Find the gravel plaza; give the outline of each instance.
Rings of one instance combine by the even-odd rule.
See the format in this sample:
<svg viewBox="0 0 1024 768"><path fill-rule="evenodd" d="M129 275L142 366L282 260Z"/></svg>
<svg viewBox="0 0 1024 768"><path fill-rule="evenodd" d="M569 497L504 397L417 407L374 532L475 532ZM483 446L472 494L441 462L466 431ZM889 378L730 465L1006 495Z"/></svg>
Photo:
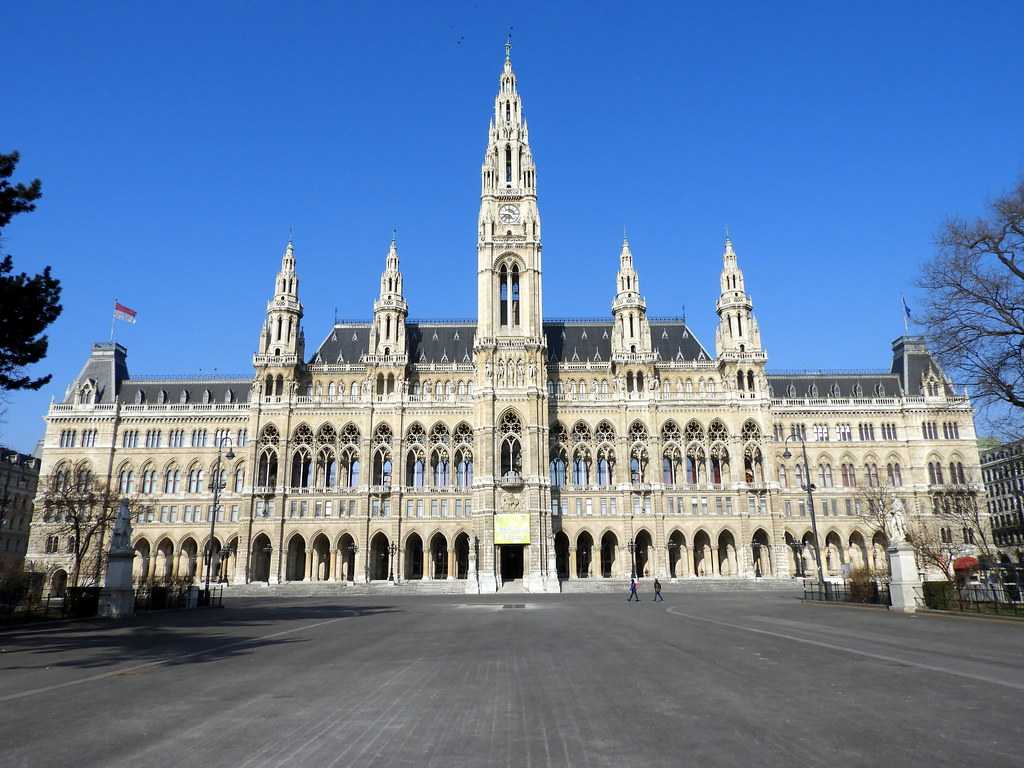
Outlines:
<svg viewBox="0 0 1024 768"><path fill-rule="evenodd" d="M1024 681L1020 655L1024 624L922 615L909 618L878 609L803 604L790 593L671 594L664 603L626 603L624 595L398 596L229 599L222 610L150 613L123 623L57 623L0 631L0 697L6 766L166 766L188 764L236 766L428 766L929 765L1017 765L1024 737L1019 708Z"/></svg>

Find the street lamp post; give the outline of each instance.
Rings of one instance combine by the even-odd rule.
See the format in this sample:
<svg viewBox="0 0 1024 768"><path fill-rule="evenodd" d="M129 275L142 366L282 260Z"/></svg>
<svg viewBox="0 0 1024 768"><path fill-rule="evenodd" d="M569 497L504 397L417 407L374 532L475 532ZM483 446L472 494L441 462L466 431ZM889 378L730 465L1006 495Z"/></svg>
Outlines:
<svg viewBox="0 0 1024 768"><path fill-rule="evenodd" d="M793 457L788 448L788 441L795 438L801 441L805 476L805 489L807 493L809 511L811 522L817 575L819 584L823 597L827 597L826 587L824 579L820 554L820 547L813 500L814 485L811 481L811 471L807 455L806 444L802 436L794 432L784 440L784 452L782 458L788 460Z"/></svg>
<svg viewBox="0 0 1024 768"><path fill-rule="evenodd" d="M213 490L214 494L212 511L210 516L211 520L210 534L206 549L205 578L205 600L209 605L210 593L210 577L212 564L213 546L217 516L219 511L219 505L220 491L225 487L224 478L224 472L221 460L222 449L226 443L229 448L223 458L229 461L234 461L235 455L231 447L231 438L223 435L218 441L218 449L213 480Z"/></svg>
<svg viewBox="0 0 1024 768"><path fill-rule="evenodd" d="M399 548L397 544L393 543L389 546L389 579L394 585L395 581L395 576L394 561Z"/></svg>
<svg viewBox="0 0 1024 768"><path fill-rule="evenodd" d="M352 564L352 575L354 581L355 563L355 556L358 550L358 545L351 541L346 548L347 552L349 553ZM343 581L348 581L347 576L349 572L348 563L348 559L344 565Z"/></svg>
<svg viewBox="0 0 1024 768"><path fill-rule="evenodd" d="M635 558L634 554L635 548L634 540L631 538L627 544L627 548L630 554L631 560L631 579L635 579L636 577Z"/></svg>

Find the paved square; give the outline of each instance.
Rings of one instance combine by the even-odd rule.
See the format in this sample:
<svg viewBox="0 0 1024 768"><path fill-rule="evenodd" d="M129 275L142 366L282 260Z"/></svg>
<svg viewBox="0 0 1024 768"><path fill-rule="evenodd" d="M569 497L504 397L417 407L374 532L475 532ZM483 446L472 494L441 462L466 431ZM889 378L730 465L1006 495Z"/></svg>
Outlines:
<svg viewBox="0 0 1024 768"><path fill-rule="evenodd" d="M122 626L58 624L0 632L0 729L6 766L478 766L703 766L1020 765L1024 748L1022 717L1024 625L922 616L910 618L879 610L801 604L787 594L761 593L670 595L665 603L626 604L624 595L290 599L233 599L225 610L149 614Z"/></svg>

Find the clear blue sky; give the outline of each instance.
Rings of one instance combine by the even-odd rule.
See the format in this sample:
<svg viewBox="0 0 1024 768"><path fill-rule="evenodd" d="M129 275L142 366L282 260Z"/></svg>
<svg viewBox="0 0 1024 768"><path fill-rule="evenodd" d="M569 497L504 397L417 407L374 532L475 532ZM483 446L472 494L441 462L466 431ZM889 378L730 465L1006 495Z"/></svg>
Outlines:
<svg viewBox="0 0 1024 768"><path fill-rule="evenodd" d="M33 373L53 372L51 387L11 396L0 442L29 451L43 431L42 414L80 369L91 342L108 338L113 296L139 311L139 324L118 330L133 373L247 373L289 226L294 228L309 349L327 334L336 307L341 318L368 318L394 224L413 318L470 317L475 313L474 242L481 160L508 27L537 166L544 231L545 309L548 316L608 315L623 225L627 227L651 314L685 314L705 345L712 347L723 231L729 226L756 306L771 369L887 367L890 341L903 331L898 301L931 250L934 231L949 213L973 214L1024 172L1024 100L1014 93L1024 68L1021 3L729 3L715 9L670 4L456 3L7 4L0 33L6 68L0 150L21 150L20 178L41 177L45 195L37 212L16 218L4 244L21 270L52 264L64 287L64 314L52 328L50 355Z"/></svg>

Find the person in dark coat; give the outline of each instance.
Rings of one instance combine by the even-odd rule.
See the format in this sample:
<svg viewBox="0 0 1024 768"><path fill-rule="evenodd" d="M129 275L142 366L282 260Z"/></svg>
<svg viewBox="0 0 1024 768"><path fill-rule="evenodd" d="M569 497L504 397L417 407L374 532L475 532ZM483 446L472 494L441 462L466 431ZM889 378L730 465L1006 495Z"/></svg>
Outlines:
<svg viewBox="0 0 1024 768"><path fill-rule="evenodd" d="M655 577L654 584L654 591L655 595L654 600L657 601L659 600L664 601L664 599L661 593L662 586L659 580Z"/></svg>

